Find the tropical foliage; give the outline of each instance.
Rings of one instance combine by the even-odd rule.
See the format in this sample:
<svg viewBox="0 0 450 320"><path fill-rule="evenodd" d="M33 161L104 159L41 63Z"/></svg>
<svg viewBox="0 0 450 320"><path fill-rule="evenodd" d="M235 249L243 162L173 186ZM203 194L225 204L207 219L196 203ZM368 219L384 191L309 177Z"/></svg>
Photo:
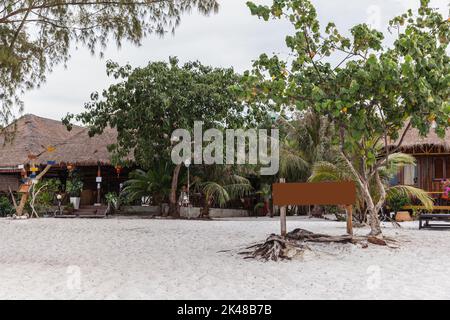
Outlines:
<svg viewBox="0 0 450 320"><path fill-rule="evenodd" d="M0 199L0 216L3 217L7 216L8 215L12 215L15 211L15 210L10 200L5 196L1 196Z"/></svg>
<svg viewBox="0 0 450 320"><path fill-rule="evenodd" d="M194 179L193 186L192 185L194 191L198 191L202 193L204 197L204 205L201 215L207 217L209 214L209 208L215 205L222 207L226 205L230 200L239 199L249 194L253 189L253 188L249 180L243 176L239 175L239 171L232 166L220 165L222 166L214 166L214 168L210 168L203 171L203 177L197 175Z"/></svg>
<svg viewBox="0 0 450 320"><path fill-rule="evenodd" d="M37 217L42 213L48 213L53 205L56 197L56 194L61 191L61 181L58 179L47 179L43 180L40 180L36 183L33 184L30 191L31 195L27 203L27 210L33 215Z"/></svg>
<svg viewBox="0 0 450 320"><path fill-rule="evenodd" d="M401 169L406 165L415 165L415 158L410 155L402 153L394 153L389 155L388 162L388 166L383 166L378 168L380 178L386 193L386 199L389 201L401 196L406 197L410 200L417 199L426 207L431 209L433 202L429 195L424 190L409 186L402 185L392 186L388 185L390 180ZM310 182L331 181L355 181L358 179L349 167L346 161L337 155L333 162L318 162L314 164L312 174L309 180ZM357 183L357 204L356 208L361 222L365 221L368 208L361 189ZM376 181L372 179L369 186L372 198L377 201L381 196Z"/></svg>
<svg viewBox="0 0 450 320"><path fill-rule="evenodd" d="M108 74L121 81L112 85L101 94L92 93L92 101L86 105L86 111L78 115L68 115L64 121L70 129L70 121L74 119L88 126L92 135L101 133L108 126L118 129L117 143L109 147L117 159L125 159L132 152L138 165L143 168L150 168L153 163L166 161L171 162L170 156L172 144L170 137L175 129L193 130L194 121L203 121L203 130L210 128L228 128L241 127L253 117L245 117L246 111L245 106L231 89L241 78L232 69L214 68L203 65L199 62L191 62L180 65L177 59L173 57L168 62L152 62L142 68L132 69L130 64L122 67L110 61L107 66ZM170 198L172 214L177 215L176 206L176 188L178 184L178 175L181 168L181 164L173 168L172 186Z"/></svg>
<svg viewBox="0 0 450 320"><path fill-rule="evenodd" d="M410 10L390 21L389 27L396 37L391 47L383 44L384 34L364 24L355 25L350 31L350 36L344 36L332 22L321 28L314 6L307 0L276 0L269 6L248 3L251 13L263 19L287 19L293 26L295 33L286 37L286 44L291 51L289 64L277 55L270 57L263 53L254 64L254 70L246 73L242 90L247 102L257 107L262 104L270 105L274 110L312 110L331 121L336 131L332 141L338 146L341 159L345 161L358 186L370 216L371 235L381 235L380 223L377 215L384 203L387 194L378 168L385 166L390 153L398 152L405 135L411 127L417 128L424 136L430 131L432 121L436 124L436 132L442 135L449 124L450 108L449 102L450 86L450 61L447 51L450 34L449 22L434 9L429 6L429 0L422 0L417 13ZM379 142L385 143L385 150L379 150ZM377 188L376 193L370 188ZM373 199L374 194L380 195ZM388 147L390 141L393 147Z"/></svg>
<svg viewBox="0 0 450 320"><path fill-rule="evenodd" d="M69 180L67 181L66 186L66 190L68 194L69 192L70 197L80 197L84 185L80 178L78 176L74 176Z"/></svg>
<svg viewBox="0 0 450 320"><path fill-rule="evenodd" d="M130 201L134 201L144 199L151 199L153 203L158 205L166 201L170 192L171 180L171 166L167 165L160 165L145 171L138 169L130 173L130 179L124 183L124 188L122 191L122 195Z"/></svg>
<svg viewBox="0 0 450 320"><path fill-rule="evenodd" d="M272 193L272 189L270 184L265 183L261 185L260 190L259 190L255 193L261 197L260 201L255 205L254 210L257 211L260 209L265 209L269 212L264 212L265 214L269 214L272 218L273 216L273 212L270 207L270 201Z"/></svg>
<svg viewBox="0 0 450 320"><path fill-rule="evenodd" d="M218 10L218 4L216 0L185 0L181 1L157 0L129 1L122 0L116 1L85 1L49 0L43 1L17 0L2 0L0 5L0 128L7 123L12 115L12 107L16 105L21 106L20 96L24 90L39 86L45 79L46 74L59 64L64 63L70 58L69 49L71 45L85 45L92 53L103 52L109 40L114 40L119 47L124 39L138 45L146 35L156 33L161 36L168 31L172 31L179 24L182 13L196 7L204 14Z"/></svg>

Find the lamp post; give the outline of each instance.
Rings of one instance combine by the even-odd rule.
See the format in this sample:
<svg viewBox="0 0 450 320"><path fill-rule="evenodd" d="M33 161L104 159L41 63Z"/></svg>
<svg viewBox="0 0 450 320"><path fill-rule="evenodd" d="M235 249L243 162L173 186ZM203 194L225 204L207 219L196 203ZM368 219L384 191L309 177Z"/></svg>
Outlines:
<svg viewBox="0 0 450 320"><path fill-rule="evenodd" d="M190 192L189 194L190 186L190 173L189 168L191 163L190 159L186 159L184 162L184 163L187 168L187 198L188 204L187 202L188 208L188 219L190 219Z"/></svg>
<svg viewBox="0 0 450 320"><path fill-rule="evenodd" d="M58 211L59 215L62 215L62 209L61 205L62 199L62 195L58 193L56 197L58 201Z"/></svg>
<svg viewBox="0 0 450 320"><path fill-rule="evenodd" d="M98 162L97 165L98 166L97 171L96 184L97 182L97 203L94 204L94 206L101 206L101 185L102 181L101 170L100 162Z"/></svg>

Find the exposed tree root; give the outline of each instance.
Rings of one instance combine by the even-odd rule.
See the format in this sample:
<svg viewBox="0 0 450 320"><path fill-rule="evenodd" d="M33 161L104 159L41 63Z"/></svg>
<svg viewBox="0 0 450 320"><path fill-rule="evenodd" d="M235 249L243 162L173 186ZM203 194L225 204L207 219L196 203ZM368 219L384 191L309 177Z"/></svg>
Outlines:
<svg viewBox="0 0 450 320"><path fill-rule="evenodd" d="M333 236L328 235L324 234L320 234L314 233L304 229L297 228L287 234L286 238L290 240L295 240L308 242L342 242L340 243L352 242L353 237L351 235Z"/></svg>
<svg viewBox="0 0 450 320"><path fill-rule="evenodd" d="M256 244L248 247L238 253L244 255L244 259L255 259L267 261L271 260L275 261L288 259L292 259L294 256L301 255L306 251L313 251L306 243L324 243L359 244L363 248L367 248L369 243L379 245L387 246L392 248L396 248L394 239L389 238L367 237L346 235L336 236L315 233L302 229L295 229L287 234L285 238L278 235L272 234L267 238L265 242Z"/></svg>

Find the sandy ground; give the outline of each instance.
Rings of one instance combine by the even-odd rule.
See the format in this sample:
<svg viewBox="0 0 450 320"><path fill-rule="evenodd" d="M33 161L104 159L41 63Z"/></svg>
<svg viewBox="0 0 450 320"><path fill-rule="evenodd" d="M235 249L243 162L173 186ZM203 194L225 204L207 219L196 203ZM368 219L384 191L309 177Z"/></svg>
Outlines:
<svg viewBox="0 0 450 320"><path fill-rule="evenodd" d="M196 221L136 219L114 219L95 220L47 218L20 221L0 218L0 299L224 299L403 299L450 298L450 230L418 230L416 222L403 224L403 229L395 229L388 224L383 232L400 240L400 249L372 246L365 249L351 245L326 248L327 253L322 252L307 254L303 260L267 263L244 259L236 253L239 248L264 239L268 234L278 231L279 223L276 218L255 218L209 221ZM288 221L288 229L299 227L318 232L333 234L345 234L345 223L294 218ZM357 229L358 234L366 234L368 229Z"/></svg>

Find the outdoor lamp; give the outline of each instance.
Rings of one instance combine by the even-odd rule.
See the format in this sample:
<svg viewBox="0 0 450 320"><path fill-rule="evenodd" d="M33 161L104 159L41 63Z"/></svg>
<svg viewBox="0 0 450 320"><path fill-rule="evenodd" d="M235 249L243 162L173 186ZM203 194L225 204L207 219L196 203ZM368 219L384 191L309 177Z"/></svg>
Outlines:
<svg viewBox="0 0 450 320"><path fill-rule="evenodd" d="M190 159L186 159L184 162L185 166L188 167L189 167L191 163Z"/></svg>
<svg viewBox="0 0 450 320"><path fill-rule="evenodd" d="M58 199L56 200L61 200L62 199L62 195L61 194L57 194L56 198Z"/></svg>

